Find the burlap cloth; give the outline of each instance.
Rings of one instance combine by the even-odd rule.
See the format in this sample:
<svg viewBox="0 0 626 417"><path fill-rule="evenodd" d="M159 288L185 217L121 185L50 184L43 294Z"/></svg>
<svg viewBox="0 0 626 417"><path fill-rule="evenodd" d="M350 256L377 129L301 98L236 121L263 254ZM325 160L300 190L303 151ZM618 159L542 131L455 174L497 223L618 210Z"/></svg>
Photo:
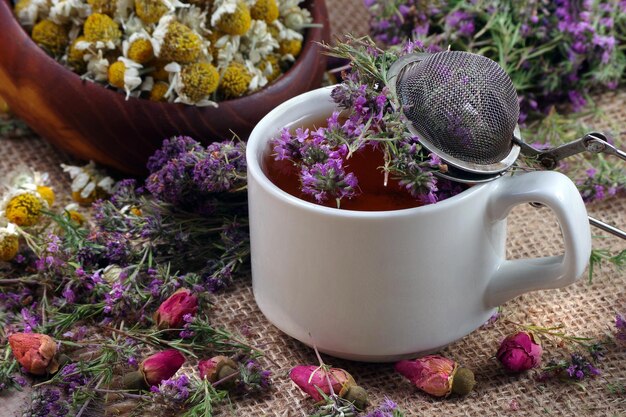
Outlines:
<svg viewBox="0 0 626 417"><path fill-rule="evenodd" d="M475 390L464 398L434 399L418 391L394 372L391 364L363 364L323 356L327 363L347 369L369 393L373 404L377 404L388 396L411 416L540 416L549 415L572 416L626 416L626 395L611 393L609 384L626 385L626 350L612 347L601 365L602 376L585 382L586 391L564 383L540 383L535 380L536 373L530 372L520 376L510 376L503 371L494 356L502 338L516 329L501 320L488 327L479 329L439 352L470 367L475 371L477 382ZM292 384L287 375L289 369L298 364L317 364L314 351L284 335L267 321L255 305L249 279L243 279L232 292L216 296L212 322L236 331L244 326L249 329L251 343L264 349L268 358L262 361L273 371L274 389L263 397L234 399L231 411L226 404L216 415L255 416L306 416L312 403ZM605 265L597 270L590 285L585 277L565 289L534 292L519 297L503 305L503 316L520 323L548 326L563 324L568 333L601 339L613 333L615 313L626 313L626 273ZM550 210L523 206L515 209L509 217L508 257L512 258L533 257L562 253L561 234ZM69 181L58 164L76 162L37 137L26 137L17 139L0 138L0 179L20 163L49 173L55 190L69 190ZM327 0L331 15L331 22L336 32L362 34L367 31L367 15L359 0ZM626 200L623 196L589 206L590 214L626 229ZM598 103L626 130L626 91L602 95ZM0 394L0 417L19 416L30 393ZM594 239L593 244L596 248L626 249L626 242L609 236L605 239ZM566 351L552 343L545 343L544 358L556 357Z"/></svg>

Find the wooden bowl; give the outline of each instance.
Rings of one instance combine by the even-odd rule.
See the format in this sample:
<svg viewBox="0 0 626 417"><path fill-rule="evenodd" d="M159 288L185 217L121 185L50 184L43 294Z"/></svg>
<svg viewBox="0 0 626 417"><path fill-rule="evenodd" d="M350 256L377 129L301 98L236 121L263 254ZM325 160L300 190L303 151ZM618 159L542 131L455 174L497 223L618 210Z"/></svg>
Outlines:
<svg viewBox="0 0 626 417"><path fill-rule="evenodd" d="M125 95L88 81L81 80L79 76L55 61L36 45L15 18L8 0L0 0L0 93L15 114L22 119L38 134L56 146L81 159L94 161L129 174L145 175L147 158L159 147L163 139L176 135L187 135L205 143L231 138L233 132L245 139L263 116L279 104L290 98L319 86L326 66L326 56L322 54L319 42L328 42L329 36L328 14L324 0L307 0L303 3L311 12L314 22L323 26L307 29L301 54L291 68L271 85L248 96L219 103L219 108L189 106L181 104L152 102L146 99L131 98L126 100Z"/></svg>

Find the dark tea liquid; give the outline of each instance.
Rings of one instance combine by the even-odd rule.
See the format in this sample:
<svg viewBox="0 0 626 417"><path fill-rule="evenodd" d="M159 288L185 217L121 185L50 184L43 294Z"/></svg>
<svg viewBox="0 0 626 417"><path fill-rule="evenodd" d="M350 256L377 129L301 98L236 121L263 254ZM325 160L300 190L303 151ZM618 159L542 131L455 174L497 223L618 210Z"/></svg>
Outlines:
<svg viewBox="0 0 626 417"><path fill-rule="evenodd" d="M381 211L396 210L416 207L423 205L394 180L389 178L386 187L384 183L384 174L381 168L384 164L382 148L369 145L356 152L344 164L345 173L352 172L357 176L360 193L351 199L343 198L340 203L340 209L364 211ZM313 197L302 193L300 189L299 169L289 160L275 161L270 148L263 158L263 170L270 180L282 190L303 200L318 204ZM337 208L335 198L329 198L323 205L329 207Z"/></svg>

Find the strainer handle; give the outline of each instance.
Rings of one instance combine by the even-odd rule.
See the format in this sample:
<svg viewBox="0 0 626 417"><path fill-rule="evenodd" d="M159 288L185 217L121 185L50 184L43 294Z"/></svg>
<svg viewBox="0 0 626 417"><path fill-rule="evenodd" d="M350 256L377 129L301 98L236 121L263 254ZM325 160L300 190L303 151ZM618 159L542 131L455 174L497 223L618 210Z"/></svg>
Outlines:
<svg viewBox="0 0 626 417"><path fill-rule="evenodd" d="M564 243L564 254L557 256L511 260L502 259L490 280L486 289L485 302L491 307L497 306L519 295L534 290L564 287L576 281L583 273L588 263L591 251L591 235L586 208L576 187L570 179L561 173L548 171L549 172L532 172L515 176L502 178L493 185L498 187L492 195L489 204L489 216L494 222L503 221L514 206L531 202L538 202L550 208L554 211L562 232Z"/></svg>

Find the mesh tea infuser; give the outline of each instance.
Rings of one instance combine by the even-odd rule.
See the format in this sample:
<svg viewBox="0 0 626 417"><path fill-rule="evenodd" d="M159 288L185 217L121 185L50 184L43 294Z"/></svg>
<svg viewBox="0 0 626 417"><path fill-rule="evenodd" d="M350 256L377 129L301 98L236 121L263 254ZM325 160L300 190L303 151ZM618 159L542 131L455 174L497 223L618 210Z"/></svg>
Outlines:
<svg viewBox="0 0 626 417"><path fill-rule="evenodd" d="M592 132L572 142L549 150L539 151L523 142L517 126L519 115L519 106L517 93L509 76L496 62L483 56L461 51L445 51L433 54L419 53L405 55L393 64L388 71L388 86L397 101L398 108L406 117L408 130L416 136L427 150L439 156L448 166L448 172L438 172L437 175L456 181L473 184L494 180L508 171L516 161L520 153L534 157L546 170L555 168L559 160L583 151L610 153L626 160L626 153L612 146L603 133ZM594 219L590 218L591 223L626 240L626 233Z"/></svg>

